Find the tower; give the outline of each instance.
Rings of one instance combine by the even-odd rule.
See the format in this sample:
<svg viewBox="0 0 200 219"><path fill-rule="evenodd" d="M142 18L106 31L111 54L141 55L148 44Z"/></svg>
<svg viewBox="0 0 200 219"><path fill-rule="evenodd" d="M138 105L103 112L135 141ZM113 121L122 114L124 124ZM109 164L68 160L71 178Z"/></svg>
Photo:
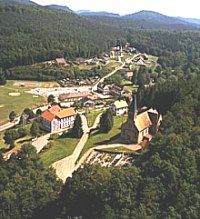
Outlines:
<svg viewBox="0 0 200 219"><path fill-rule="evenodd" d="M136 94L133 93L132 96L132 101L129 107L129 110L128 115L129 119L134 120L135 120L135 119L137 116L138 111L137 106L137 99Z"/></svg>

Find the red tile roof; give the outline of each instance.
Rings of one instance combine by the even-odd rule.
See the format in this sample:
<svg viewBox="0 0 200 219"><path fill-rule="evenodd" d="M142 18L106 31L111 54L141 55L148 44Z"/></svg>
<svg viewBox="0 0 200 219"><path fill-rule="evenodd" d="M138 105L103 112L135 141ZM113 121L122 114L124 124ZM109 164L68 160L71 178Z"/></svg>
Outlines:
<svg viewBox="0 0 200 219"><path fill-rule="evenodd" d="M48 110L47 110L43 112L41 116L43 118L49 121L52 121L56 116Z"/></svg>
<svg viewBox="0 0 200 219"><path fill-rule="evenodd" d="M61 110L61 108L57 105L53 106L48 110L52 113L57 112Z"/></svg>
<svg viewBox="0 0 200 219"><path fill-rule="evenodd" d="M60 118L64 118L70 116L76 115L76 113L74 109L70 107L71 108L67 108L62 110L58 112L56 112L53 114Z"/></svg>

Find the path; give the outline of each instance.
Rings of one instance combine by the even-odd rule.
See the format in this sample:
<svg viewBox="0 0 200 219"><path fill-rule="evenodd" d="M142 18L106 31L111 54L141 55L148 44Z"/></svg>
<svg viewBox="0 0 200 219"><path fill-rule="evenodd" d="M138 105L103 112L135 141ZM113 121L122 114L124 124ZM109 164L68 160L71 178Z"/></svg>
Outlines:
<svg viewBox="0 0 200 219"><path fill-rule="evenodd" d="M96 118L94 123L92 127L88 128L86 116L82 115L81 116L83 126L83 130L84 132L72 155L66 157L52 164L52 166L55 170L58 177L63 180L63 182L67 179L65 178L71 177L75 169L76 163L84 146L88 139L89 135L90 129L96 128L99 123L100 118L101 114L99 114Z"/></svg>

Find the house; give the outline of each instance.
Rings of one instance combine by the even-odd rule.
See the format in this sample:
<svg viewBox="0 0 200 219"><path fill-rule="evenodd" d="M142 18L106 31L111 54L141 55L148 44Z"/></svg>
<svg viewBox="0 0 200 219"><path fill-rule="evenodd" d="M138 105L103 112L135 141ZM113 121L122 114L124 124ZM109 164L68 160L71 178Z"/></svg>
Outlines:
<svg viewBox="0 0 200 219"><path fill-rule="evenodd" d="M60 94L58 97L59 101L64 102L75 102L80 100L85 97L92 96L92 94L88 92L76 92L78 93L74 93Z"/></svg>
<svg viewBox="0 0 200 219"><path fill-rule="evenodd" d="M55 59L55 63L58 67L62 67L66 65L66 62L64 58L57 58Z"/></svg>
<svg viewBox="0 0 200 219"><path fill-rule="evenodd" d="M130 62L126 62L124 66L124 68L128 68L130 71L132 68L132 63Z"/></svg>
<svg viewBox="0 0 200 219"><path fill-rule="evenodd" d="M128 105L126 101L122 100L119 100L115 101L115 102L111 104L110 108L114 115L120 115L124 114L128 112Z"/></svg>
<svg viewBox="0 0 200 219"><path fill-rule="evenodd" d="M136 63L136 65L141 66L146 66L146 65L143 60L143 59L140 58Z"/></svg>
<svg viewBox="0 0 200 219"><path fill-rule="evenodd" d="M115 96L121 96L122 95L123 87L118 86L120 85L113 84L111 86L110 84L109 90L109 94Z"/></svg>
<svg viewBox="0 0 200 219"><path fill-rule="evenodd" d="M3 159L5 160L9 160L11 156L11 155L16 154L17 154L17 151L11 150L7 151L7 152L3 154Z"/></svg>
<svg viewBox="0 0 200 219"><path fill-rule="evenodd" d="M110 89L109 85L103 84L104 83L99 83L97 86L97 92L102 93L104 95L109 95L110 93Z"/></svg>
<svg viewBox="0 0 200 219"><path fill-rule="evenodd" d="M94 100L92 100L92 99L88 97L85 97L81 99L80 102L82 106L87 107L93 107L95 104Z"/></svg>
<svg viewBox="0 0 200 219"><path fill-rule="evenodd" d="M133 71L128 71L124 73L124 75L125 79L130 80L132 79L133 75Z"/></svg>
<svg viewBox="0 0 200 219"><path fill-rule="evenodd" d="M127 121L122 125L121 132L121 139L136 144L138 144L145 140L150 141L152 138L157 132L161 122L162 118L162 117L158 112L157 110L150 108L151 109L146 108L142 108L139 112L136 107L136 103L134 103L134 109L130 109L129 112ZM136 98L135 101L133 102L136 102Z"/></svg>
<svg viewBox="0 0 200 219"><path fill-rule="evenodd" d="M41 115L41 127L46 130L52 132L59 131L61 130L72 126L74 122L76 115L76 113L74 109L70 107L70 108L61 109L58 105L56 105L43 112Z"/></svg>

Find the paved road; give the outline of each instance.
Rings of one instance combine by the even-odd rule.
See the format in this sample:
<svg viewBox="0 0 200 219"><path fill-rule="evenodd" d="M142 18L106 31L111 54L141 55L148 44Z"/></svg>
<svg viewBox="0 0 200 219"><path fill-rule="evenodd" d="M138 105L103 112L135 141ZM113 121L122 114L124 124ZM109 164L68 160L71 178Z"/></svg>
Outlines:
<svg viewBox="0 0 200 219"><path fill-rule="evenodd" d="M20 120L20 116L18 116L18 118L17 116L13 122L8 122L0 126L0 132L10 128L18 124ZM37 110L40 109L43 111L47 109L49 105L50 104L47 105L33 109L33 111L35 114Z"/></svg>
<svg viewBox="0 0 200 219"><path fill-rule="evenodd" d="M101 112L96 118L94 123L92 127L88 128L86 116L82 115L81 116L83 127L84 132L72 155L71 155L52 164L52 166L55 170L58 177L64 182L67 179L65 178L71 177L75 169L76 163L79 157L82 150L83 150L84 146L88 139L90 129L95 128L96 128L99 123Z"/></svg>

